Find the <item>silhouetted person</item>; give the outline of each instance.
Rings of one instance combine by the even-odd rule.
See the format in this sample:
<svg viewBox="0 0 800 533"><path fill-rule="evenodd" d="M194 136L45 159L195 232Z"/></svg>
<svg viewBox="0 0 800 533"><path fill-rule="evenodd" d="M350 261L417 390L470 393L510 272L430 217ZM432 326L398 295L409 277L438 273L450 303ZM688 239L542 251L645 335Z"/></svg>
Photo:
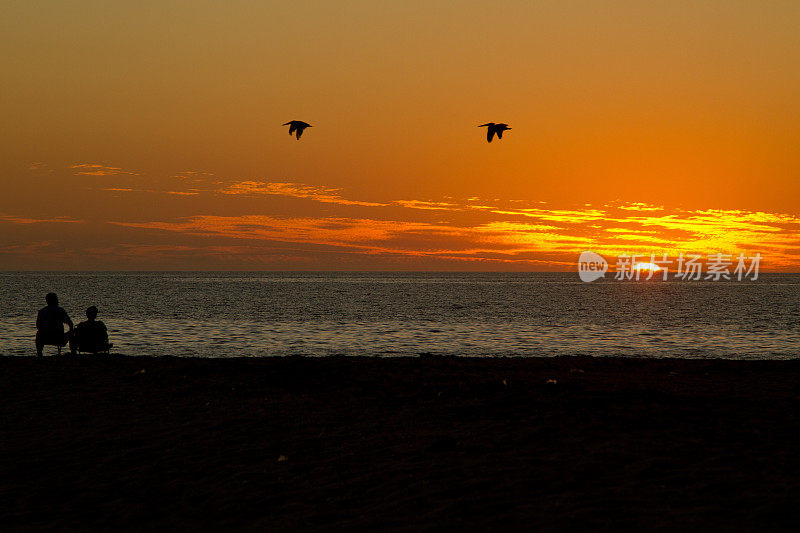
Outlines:
<svg viewBox="0 0 800 533"><path fill-rule="evenodd" d="M511 129L507 124L503 123L494 123L490 122L477 127L488 127L487 132L487 142L492 142L493 136L497 135L498 140L502 138L502 134L505 130L509 130Z"/></svg>
<svg viewBox="0 0 800 533"><path fill-rule="evenodd" d="M108 349L114 345L108 342L108 335L106 325L101 321L96 320L98 309L94 306L90 306L86 311L87 320L78 324L75 334L77 347L80 351L96 353L109 350Z"/></svg>
<svg viewBox="0 0 800 533"><path fill-rule="evenodd" d="M57 295L51 292L46 295L47 306L38 311L36 324L37 328L36 341L37 356L42 356L43 347L46 345L52 345L62 347L69 343L71 352L75 354L75 345L73 339L73 323L64 309L57 304L59 304ZM68 332L64 333L64 324L67 324L69 328Z"/></svg>
<svg viewBox="0 0 800 533"><path fill-rule="evenodd" d="M305 122L296 120L291 120L293 121L288 122L282 125L290 125L289 135L296 134L297 141L299 140L304 130L309 127L313 127L311 125Z"/></svg>

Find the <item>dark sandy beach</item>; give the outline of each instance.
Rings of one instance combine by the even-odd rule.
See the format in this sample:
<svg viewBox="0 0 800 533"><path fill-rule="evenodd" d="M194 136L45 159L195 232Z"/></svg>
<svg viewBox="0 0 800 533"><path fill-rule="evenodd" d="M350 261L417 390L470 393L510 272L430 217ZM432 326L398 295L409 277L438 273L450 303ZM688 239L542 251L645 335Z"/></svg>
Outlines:
<svg viewBox="0 0 800 533"><path fill-rule="evenodd" d="M617 530L622 529L757 530L796 529L800 502L799 431L800 361L740 361L561 358L550 359L362 358L180 359L111 356L70 358L0 358L0 526L3 530L176 528L186 530L204 527L270 530L319 530L364 527L390 530L459 529Z"/></svg>

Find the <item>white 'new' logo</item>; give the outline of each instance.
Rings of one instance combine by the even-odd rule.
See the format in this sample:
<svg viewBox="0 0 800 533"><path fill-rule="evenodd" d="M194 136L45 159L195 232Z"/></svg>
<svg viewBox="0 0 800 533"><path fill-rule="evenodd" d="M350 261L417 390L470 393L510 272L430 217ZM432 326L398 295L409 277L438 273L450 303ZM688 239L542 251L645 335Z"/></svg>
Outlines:
<svg viewBox="0 0 800 533"><path fill-rule="evenodd" d="M608 269L608 262L600 255L590 251L585 251L580 254L578 266L578 271L580 279L584 282L591 282L604 276Z"/></svg>

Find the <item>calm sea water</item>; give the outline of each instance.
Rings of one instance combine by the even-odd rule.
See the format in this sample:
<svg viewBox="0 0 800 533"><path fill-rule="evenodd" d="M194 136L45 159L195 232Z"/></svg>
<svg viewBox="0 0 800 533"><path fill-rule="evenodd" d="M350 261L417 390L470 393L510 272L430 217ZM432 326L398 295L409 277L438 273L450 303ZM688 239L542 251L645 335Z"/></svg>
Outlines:
<svg viewBox="0 0 800 533"><path fill-rule="evenodd" d="M0 352L7 355L34 355L35 316L49 290L58 293L62 305L76 323L84 318L84 308L96 304L115 344L114 352L135 355L165 355L210 357L291 355L416 355L423 353L486 356L522 356L588 354L597 356L747 358L780 359L800 357L800 274L762 274L757 281L684 282L680 281L619 282L602 280L589 284L580 281L576 273L212 273L163 272L127 273L114 272L82 273L0 272L0 323L4 339Z"/></svg>

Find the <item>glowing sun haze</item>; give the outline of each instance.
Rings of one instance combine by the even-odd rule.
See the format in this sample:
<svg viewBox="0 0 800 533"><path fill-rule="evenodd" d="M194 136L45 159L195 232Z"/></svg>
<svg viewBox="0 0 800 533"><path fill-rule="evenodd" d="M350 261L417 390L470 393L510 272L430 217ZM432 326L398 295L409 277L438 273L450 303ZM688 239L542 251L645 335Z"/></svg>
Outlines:
<svg viewBox="0 0 800 533"><path fill-rule="evenodd" d="M0 145L0 265L1 269L574 270L579 252L589 249L601 254L762 253L762 270L800 271L800 12L799 1L463 1L197 2L4 2L0 8L0 51L3 56ZM489 145L479 124L506 121L513 129ZM282 124L300 119L313 125L298 142Z"/></svg>
<svg viewBox="0 0 800 533"><path fill-rule="evenodd" d="M653 263L638 263L633 266L633 270L638 270L657 271L661 270L661 267Z"/></svg>

